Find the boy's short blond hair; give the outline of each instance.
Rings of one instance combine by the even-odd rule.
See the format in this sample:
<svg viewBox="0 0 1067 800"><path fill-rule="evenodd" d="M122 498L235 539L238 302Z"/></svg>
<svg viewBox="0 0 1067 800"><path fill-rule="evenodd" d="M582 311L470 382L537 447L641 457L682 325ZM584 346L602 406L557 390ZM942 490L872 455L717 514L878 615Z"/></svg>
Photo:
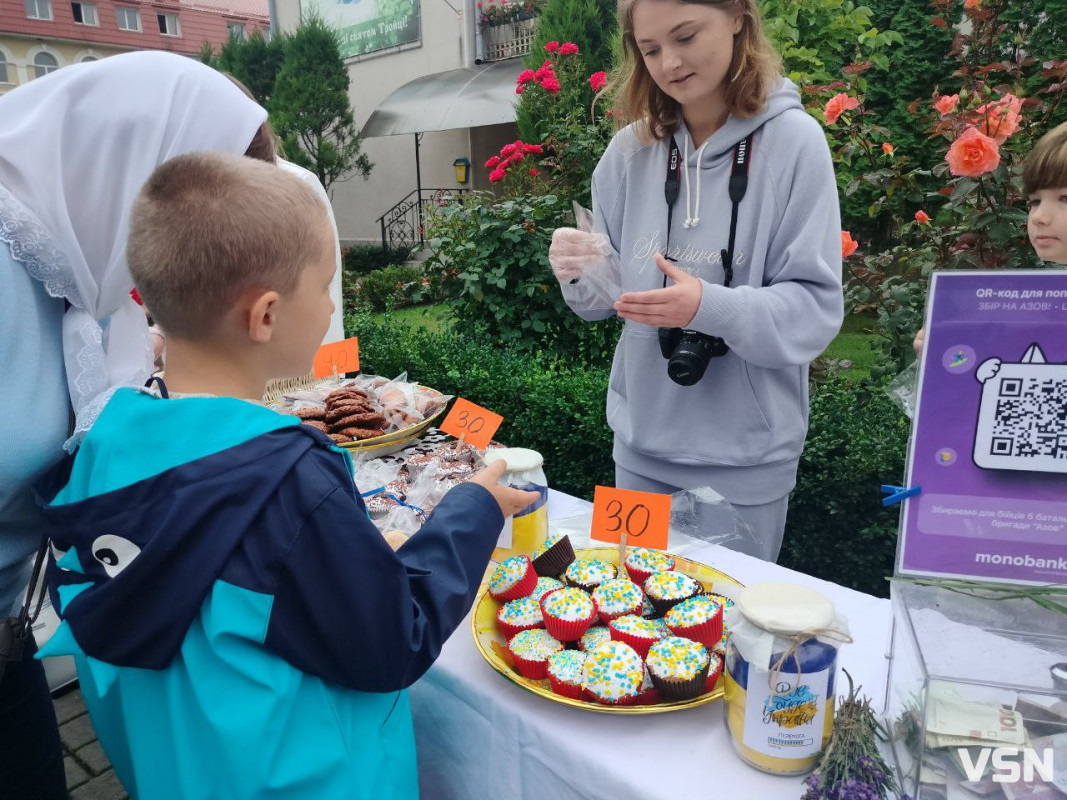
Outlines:
<svg viewBox="0 0 1067 800"><path fill-rule="evenodd" d="M329 228L325 207L307 184L274 165L241 156L210 151L179 156L157 167L141 190L132 207L127 257L133 281L156 322L169 335L193 340L208 335L247 289L275 290L285 296L294 289L305 265L322 256L323 248L333 245L323 235Z"/></svg>
<svg viewBox="0 0 1067 800"><path fill-rule="evenodd" d="M1028 196L1042 189L1056 188L1056 189L1067 188L1067 123L1063 123L1047 133L1039 140L1027 158L1024 166L1023 177L1024 193Z"/></svg>

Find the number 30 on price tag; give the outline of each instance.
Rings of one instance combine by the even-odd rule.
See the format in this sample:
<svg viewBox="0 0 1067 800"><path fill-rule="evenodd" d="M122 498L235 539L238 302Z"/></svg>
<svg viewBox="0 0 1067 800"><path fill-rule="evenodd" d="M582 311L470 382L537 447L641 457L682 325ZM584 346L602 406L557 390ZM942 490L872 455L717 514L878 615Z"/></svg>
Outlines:
<svg viewBox="0 0 1067 800"><path fill-rule="evenodd" d="M357 337L352 337L341 341L322 345L317 352L313 364L313 377L318 378L332 376L335 367L339 375L349 372L355 372L359 370L359 353Z"/></svg>
<svg viewBox="0 0 1067 800"><path fill-rule="evenodd" d="M452 408L440 426L439 430L458 438L463 435L465 441L480 450L485 449L503 421L503 417L463 398L457 398Z"/></svg>
<svg viewBox="0 0 1067 800"><path fill-rule="evenodd" d="M662 550L667 549L671 501L668 495L597 486L595 490L591 538L600 541L619 543L621 533L627 533L627 545Z"/></svg>

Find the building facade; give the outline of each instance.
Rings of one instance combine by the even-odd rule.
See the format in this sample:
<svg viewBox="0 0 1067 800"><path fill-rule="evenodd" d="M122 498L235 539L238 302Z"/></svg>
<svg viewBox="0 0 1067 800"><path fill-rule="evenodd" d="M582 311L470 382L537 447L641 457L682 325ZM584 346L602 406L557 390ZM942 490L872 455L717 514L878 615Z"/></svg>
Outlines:
<svg viewBox="0 0 1067 800"><path fill-rule="evenodd" d="M476 25L476 0L414 0L408 12L399 12L395 23L382 16L396 7L396 0L378 0L376 12L368 10L366 18L346 28L329 19L330 7L343 8L339 0L276 0L277 24L280 31L291 31L299 25L301 14L311 9L323 15L340 32L350 77L349 93L356 122L361 131L374 112L398 89L411 82L461 68L474 68L489 58ZM417 184L422 183L424 200L436 190L489 189L485 160L517 136L514 122L437 130L430 124L420 132L417 157L414 132L363 139L363 149L374 165L368 180L357 177L333 185L330 191L342 242L379 242L382 238L382 217L406 198L413 199ZM405 31L391 47L385 39L369 45L383 48L354 56L350 52L379 32L387 32L394 27ZM522 50L507 51L513 66L506 116L513 120L514 78L521 69ZM458 183L454 163L462 158L471 162L468 182ZM374 6L369 0L363 0L362 8ZM415 15L411 21L401 15L405 13Z"/></svg>
<svg viewBox="0 0 1067 800"><path fill-rule="evenodd" d="M231 35L247 36L257 29L269 36L268 0L203 0L195 3L169 0L0 0L0 95L28 81L70 65L133 50L164 50L196 58L207 42L217 52Z"/></svg>

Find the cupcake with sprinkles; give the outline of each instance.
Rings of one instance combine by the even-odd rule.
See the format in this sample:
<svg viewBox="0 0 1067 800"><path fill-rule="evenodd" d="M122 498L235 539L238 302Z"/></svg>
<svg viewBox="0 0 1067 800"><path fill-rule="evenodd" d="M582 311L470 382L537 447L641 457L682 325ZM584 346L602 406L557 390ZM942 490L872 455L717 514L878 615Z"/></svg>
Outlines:
<svg viewBox="0 0 1067 800"><path fill-rule="evenodd" d="M597 606L600 621L606 624L613 619L630 614L640 615L643 607L644 595L637 585L628 580L622 579L613 579L604 582L592 592L592 597Z"/></svg>
<svg viewBox="0 0 1067 800"><path fill-rule="evenodd" d="M675 566L675 561L674 557L662 551L652 549L635 547L629 550L624 565L630 579L639 585L643 584L652 574L674 570Z"/></svg>
<svg viewBox="0 0 1067 800"><path fill-rule="evenodd" d="M646 594L643 600L642 610L640 616L651 618L656 616L656 612Z"/></svg>
<svg viewBox="0 0 1067 800"><path fill-rule="evenodd" d="M720 649L725 647L725 642L729 634L729 629L725 622L725 616L727 611L734 606L734 601L720 594L712 593L710 596L718 602L722 606L724 617L722 640L719 645Z"/></svg>
<svg viewBox="0 0 1067 800"><path fill-rule="evenodd" d="M568 585L579 588L590 593L601 584L617 577L617 571L614 565L600 559L580 559L570 564L564 573L564 580Z"/></svg>
<svg viewBox="0 0 1067 800"><path fill-rule="evenodd" d="M634 615L627 615L611 621L608 626L610 638L627 644L643 658L655 642L671 634L662 621L657 619L647 619Z"/></svg>
<svg viewBox="0 0 1067 800"><path fill-rule="evenodd" d="M701 643L708 649L713 649L723 638L723 609L720 603L709 595L697 595L681 602L670 609L664 618L664 622L674 635Z"/></svg>
<svg viewBox="0 0 1067 800"><path fill-rule="evenodd" d="M559 695L574 699L584 699L584 690L582 684L586 653L578 650L564 650L550 656L547 669L550 686L553 692Z"/></svg>
<svg viewBox="0 0 1067 800"><path fill-rule="evenodd" d="M567 587L545 594L540 601L542 614L546 630L554 637L563 642L578 640L597 619L597 610L595 602L589 595L577 588Z"/></svg>
<svg viewBox="0 0 1067 800"><path fill-rule="evenodd" d="M527 556L519 555L508 558L499 564L489 580L488 589L490 595L498 601L505 602L527 596L531 593L536 585L537 577Z"/></svg>
<svg viewBox="0 0 1067 800"><path fill-rule="evenodd" d="M537 580L534 589L530 596L534 599L539 602L542 597L549 592L565 587L563 583L556 578L542 577Z"/></svg>
<svg viewBox="0 0 1067 800"><path fill-rule="evenodd" d="M642 684L635 702L638 705L654 705L660 703L662 699L658 690L653 684L646 668L643 674Z"/></svg>
<svg viewBox="0 0 1067 800"><path fill-rule="evenodd" d="M620 641L607 641L596 645L587 655L584 668L582 685L588 697L596 702L609 705L631 705L635 703L641 688L644 671L641 658L631 647Z"/></svg>
<svg viewBox="0 0 1067 800"><path fill-rule="evenodd" d="M700 583L686 575L674 571L655 573L644 582L643 589L652 604L657 614L661 617L665 616L671 608L684 600L703 592L703 588Z"/></svg>
<svg viewBox="0 0 1067 800"><path fill-rule="evenodd" d="M710 660L709 670L704 689L705 692L710 692L714 690L722 673L724 665L724 660L722 656L715 652L709 651L709 662Z"/></svg>
<svg viewBox="0 0 1067 800"><path fill-rule="evenodd" d="M543 627L543 619L539 603L532 596L515 599L506 603L497 611L497 627L508 641L522 631Z"/></svg>
<svg viewBox="0 0 1067 800"><path fill-rule="evenodd" d="M557 578L562 575L569 565L575 561L575 554L568 536L563 535L549 537L544 543L534 554L532 561L534 569L539 576Z"/></svg>
<svg viewBox="0 0 1067 800"><path fill-rule="evenodd" d="M695 698L704 692L708 676L711 658L707 649L697 642L679 637L669 636L655 643L649 651L645 663L652 681L665 702L681 701Z"/></svg>
<svg viewBox="0 0 1067 800"><path fill-rule="evenodd" d="M510 640L508 645L516 670L524 677L534 680L543 680L547 678L548 660L552 655L563 650L563 644L555 639L545 629L538 628L519 632Z"/></svg>
<svg viewBox="0 0 1067 800"><path fill-rule="evenodd" d="M588 651L601 642L611 640L609 628L603 625L594 625L587 630L579 639L577 643L580 650L584 651Z"/></svg>

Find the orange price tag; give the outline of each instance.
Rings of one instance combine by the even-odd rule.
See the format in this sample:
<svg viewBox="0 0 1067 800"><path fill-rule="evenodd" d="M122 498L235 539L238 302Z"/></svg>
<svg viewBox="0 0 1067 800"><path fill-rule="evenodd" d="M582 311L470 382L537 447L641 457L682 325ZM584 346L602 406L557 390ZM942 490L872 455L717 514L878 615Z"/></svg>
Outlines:
<svg viewBox="0 0 1067 800"><path fill-rule="evenodd" d="M671 499L669 495L599 486L595 486L591 539L618 544L621 533L626 533L628 546L665 550L668 545L668 535L671 505Z"/></svg>
<svg viewBox="0 0 1067 800"><path fill-rule="evenodd" d="M359 352L357 336L344 340L323 345L319 349L316 354L313 365L313 376L317 378L332 376L335 366L338 374L359 371Z"/></svg>
<svg viewBox="0 0 1067 800"><path fill-rule="evenodd" d="M439 427L441 431L456 437L464 436L466 442L480 450L485 449L503 421L502 416L460 397L456 399L450 411Z"/></svg>

